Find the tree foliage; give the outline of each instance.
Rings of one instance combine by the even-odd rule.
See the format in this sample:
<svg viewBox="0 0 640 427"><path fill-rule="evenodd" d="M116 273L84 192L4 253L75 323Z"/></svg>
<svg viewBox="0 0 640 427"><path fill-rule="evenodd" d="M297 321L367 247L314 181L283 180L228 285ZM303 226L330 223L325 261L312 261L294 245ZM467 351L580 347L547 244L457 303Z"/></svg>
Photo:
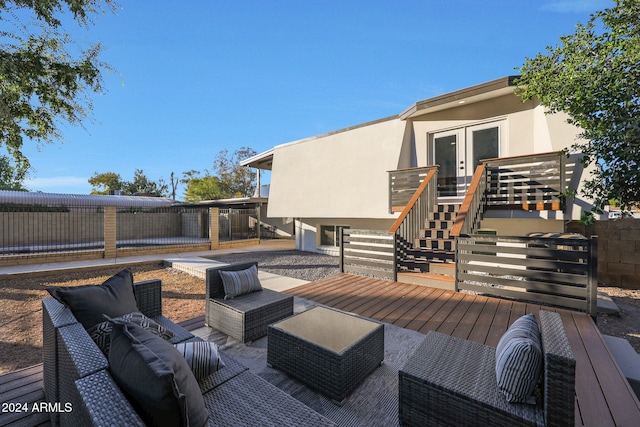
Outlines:
<svg viewBox="0 0 640 427"><path fill-rule="evenodd" d="M28 191L23 182L28 177L28 169L24 168L19 165L13 165L11 159L7 156L0 156L0 190Z"/></svg>
<svg viewBox="0 0 640 427"><path fill-rule="evenodd" d="M256 173L249 168L241 166L239 162L256 154L252 148L243 147L230 154L227 149L221 150L213 161L213 173L207 170L202 173L196 170L184 172L181 182L186 185L185 194L185 201L192 202L230 198L247 197L251 196L255 189L255 183Z"/></svg>
<svg viewBox="0 0 640 427"><path fill-rule="evenodd" d="M26 139L39 143L52 143L62 138L60 126L64 122L74 125L81 124L88 116L93 107L89 93L102 93L102 70L109 67L98 59L102 48L98 42L82 50L64 30L61 19L69 14L80 26L89 27L93 15L104 12L104 6L112 9L116 6L112 0L0 0L0 95L0 142L23 170L30 163L21 151Z"/></svg>
<svg viewBox="0 0 640 427"><path fill-rule="evenodd" d="M101 194L105 195L109 194L113 191L122 191L126 194L137 194L164 197L168 196L168 186L161 177L158 181L153 181L147 178L146 174L140 169L134 170L134 177L133 181L124 181L119 174L112 172L100 173L96 172L88 181L92 188L91 194Z"/></svg>
<svg viewBox="0 0 640 427"><path fill-rule="evenodd" d="M581 139L571 147L571 151L583 154L583 163L595 165L594 172L585 184L583 194L593 199L595 212L600 212L610 199L617 199L624 210L640 203L640 3L636 0L615 0L615 6L592 14L587 24L577 24L575 33L560 38L560 44L533 58L527 58L522 68L518 86L523 100L537 97L550 113L563 111L569 115L569 122L582 128Z"/></svg>
<svg viewBox="0 0 640 427"><path fill-rule="evenodd" d="M184 200L187 202L196 202L200 201L220 199L225 197L221 187L220 180L215 176L210 175L210 174L207 170L202 177L200 171L192 170L183 174L184 178L180 181L186 185L184 196Z"/></svg>

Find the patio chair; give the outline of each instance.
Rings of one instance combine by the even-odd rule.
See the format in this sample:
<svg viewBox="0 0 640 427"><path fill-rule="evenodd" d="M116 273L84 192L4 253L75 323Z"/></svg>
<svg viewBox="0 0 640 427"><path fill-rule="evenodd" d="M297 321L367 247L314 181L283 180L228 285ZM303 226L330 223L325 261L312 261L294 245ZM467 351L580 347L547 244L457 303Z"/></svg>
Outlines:
<svg viewBox="0 0 640 427"><path fill-rule="evenodd" d="M255 265L257 269L257 262L245 262L208 268L206 272L206 325L222 332L244 343L250 342L266 335L268 325L293 314L293 296L288 295L268 289L264 289L235 297L231 299L226 299L220 271L236 271L245 270Z"/></svg>

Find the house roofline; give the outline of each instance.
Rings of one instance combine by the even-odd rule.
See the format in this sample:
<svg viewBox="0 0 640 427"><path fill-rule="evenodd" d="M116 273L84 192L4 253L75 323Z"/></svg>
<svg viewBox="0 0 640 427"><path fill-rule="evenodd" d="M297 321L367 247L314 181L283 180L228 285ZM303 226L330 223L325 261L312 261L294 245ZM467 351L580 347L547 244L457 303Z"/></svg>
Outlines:
<svg viewBox="0 0 640 427"><path fill-rule="evenodd" d="M406 120L434 112L457 106L459 104L464 104L476 102L510 93L515 89L516 81L520 76L514 75L505 77L480 84L445 94L419 101L415 103L399 115L402 120Z"/></svg>
<svg viewBox="0 0 640 427"><path fill-rule="evenodd" d="M400 114L367 122L318 135L278 145L271 149L239 162L243 166L247 166L265 170L271 170L275 149L302 143L349 131L387 121L396 119L405 120L414 118L437 111L458 106L462 104L468 104L512 93L516 85L516 80L521 76L515 75L501 78L416 102Z"/></svg>

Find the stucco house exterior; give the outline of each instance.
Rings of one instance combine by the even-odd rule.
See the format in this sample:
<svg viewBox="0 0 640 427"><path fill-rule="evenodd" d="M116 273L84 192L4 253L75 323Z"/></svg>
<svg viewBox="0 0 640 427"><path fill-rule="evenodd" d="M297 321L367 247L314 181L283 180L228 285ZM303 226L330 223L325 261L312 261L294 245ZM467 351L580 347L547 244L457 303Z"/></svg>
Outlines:
<svg viewBox="0 0 640 427"><path fill-rule="evenodd" d="M580 130L566 122L566 116L559 114L545 115L545 108L534 100L524 102L514 93L517 76L509 76L417 102L396 115L324 134L280 145L244 161L243 165L272 171L267 216L284 218L295 223L296 247L301 250L338 254L340 228L390 230L407 205L392 202L392 188L404 171L417 171L437 165L436 203L461 206L471 187L474 174L483 159L517 159L535 174L544 174L551 164L531 156L544 154L547 158L560 159L561 169L554 173L555 187L550 191L547 183L541 190L540 183L547 175L537 175L536 183L515 182L508 190L496 190L491 197L498 197L500 192L509 192L511 199L485 208L475 229L488 229L500 235L524 235L531 232L564 232L567 220L577 219L591 206L589 201L565 196L566 190L577 189L586 173L575 158L567 158L559 152L575 143ZM522 196L519 185L538 185L539 196ZM412 186L404 196L408 199L415 190ZM550 198L544 198L551 192L555 194ZM510 180L519 180L512 174Z"/></svg>

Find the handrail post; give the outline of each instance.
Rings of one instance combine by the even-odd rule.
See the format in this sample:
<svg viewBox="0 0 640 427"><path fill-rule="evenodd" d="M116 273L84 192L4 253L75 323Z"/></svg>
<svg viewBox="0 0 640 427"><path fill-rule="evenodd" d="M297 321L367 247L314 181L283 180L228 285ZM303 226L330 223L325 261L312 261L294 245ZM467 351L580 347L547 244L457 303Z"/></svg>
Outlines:
<svg viewBox="0 0 640 427"><path fill-rule="evenodd" d="M591 236L589 243L589 258L588 275L589 275L587 283L588 288L587 291L587 296L588 300L587 307L588 312L594 320L597 318L597 291L598 279L597 274L598 270L597 266L598 244L598 236Z"/></svg>
<svg viewBox="0 0 640 427"><path fill-rule="evenodd" d="M339 260L339 269L340 273L344 273L344 228L340 226L339 230L340 244L339 251L340 255Z"/></svg>

